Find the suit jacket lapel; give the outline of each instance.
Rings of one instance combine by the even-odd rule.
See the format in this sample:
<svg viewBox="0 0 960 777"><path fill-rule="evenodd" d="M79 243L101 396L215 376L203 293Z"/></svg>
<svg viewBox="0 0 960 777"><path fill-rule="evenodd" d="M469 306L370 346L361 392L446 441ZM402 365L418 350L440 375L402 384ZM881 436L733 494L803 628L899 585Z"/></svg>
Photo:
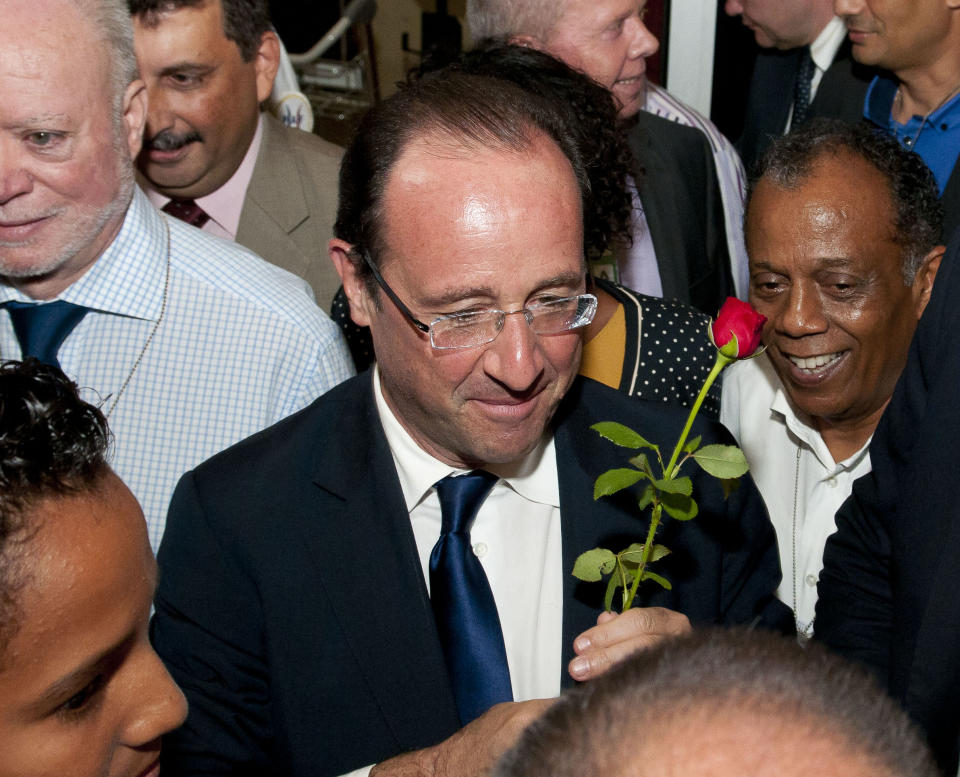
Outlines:
<svg viewBox="0 0 960 777"><path fill-rule="evenodd" d="M659 118L641 111L636 117L637 125L629 134L629 140L635 163L634 177L653 244L665 299L677 299L690 304L690 282L687 265L683 258L689 254L683 237L691 230L702 237L702 226L678 223L676 203L678 199L674 187L677 166L666 159L655 138L655 125ZM704 241L689 240L702 249Z"/></svg>
<svg viewBox="0 0 960 777"><path fill-rule="evenodd" d="M287 150L283 134L270 117L263 117L263 136L260 151L245 198L236 237L236 241L264 257L283 257L279 265L305 278L310 258L290 234L310 216L310 208L301 173L297 168L294 155Z"/></svg>
<svg viewBox="0 0 960 777"><path fill-rule="evenodd" d="M391 455L382 431L373 396L370 372L358 379L359 396L344 405L331 440L349 441L349 445L319 452L314 472L318 500L317 535L323 537L323 554L317 564L325 590L372 694L376 696L386 722L401 746L410 749L448 736L460 726L406 507ZM322 529L329 515L340 516L341 530Z"/></svg>

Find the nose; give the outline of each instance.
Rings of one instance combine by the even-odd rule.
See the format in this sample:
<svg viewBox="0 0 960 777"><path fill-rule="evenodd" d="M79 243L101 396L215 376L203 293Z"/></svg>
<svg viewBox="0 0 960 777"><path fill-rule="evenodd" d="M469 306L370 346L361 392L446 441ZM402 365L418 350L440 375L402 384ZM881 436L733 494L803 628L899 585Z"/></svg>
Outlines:
<svg viewBox="0 0 960 777"><path fill-rule="evenodd" d="M861 5L862 5L861 0L834 0L834 12L836 16L847 17L852 16L859 12Z"/></svg>
<svg viewBox="0 0 960 777"><path fill-rule="evenodd" d="M4 141L0 139L0 207L18 196L31 192L33 184L32 177L25 169L21 158L15 147L15 143L11 140Z"/></svg>
<svg viewBox="0 0 960 777"><path fill-rule="evenodd" d="M534 387L543 371L544 359L540 346L539 337L529 325L525 312L521 310L508 313L505 318L503 328L497 338L487 346L483 358L483 368L488 376L512 392L521 393Z"/></svg>
<svg viewBox="0 0 960 777"><path fill-rule="evenodd" d="M165 734L177 728L184 722L187 712L187 703L184 696L153 649L146 644L137 664L138 668L136 680L130 684L129 718L124 731L124 743L130 747L141 747L155 741Z"/></svg>
<svg viewBox="0 0 960 777"><path fill-rule="evenodd" d="M822 299L815 289L809 287L805 284L793 284L782 310L774 319L774 327L787 336L797 338L821 333L826 330L828 324L823 309Z"/></svg>
<svg viewBox="0 0 960 777"><path fill-rule="evenodd" d="M659 48L659 41L644 23L640 15L638 14L626 22L632 25L631 33L632 33L631 43L628 54L631 59L642 58L646 58L656 53Z"/></svg>
<svg viewBox="0 0 960 777"><path fill-rule="evenodd" d="M743 14L743 6L741 0L726 0L724 7L725 13L730 16L735 16Z"/></svg>
<svg viewBox="0 0 960 777"><path fill-rule="evenodd" d="M171 109L166 94L166 90L156 85L148 86L147 93L147 103L148 107L145 131L145 136L148 140L164 130L173 129L176 118L174 113Z"/></svg>

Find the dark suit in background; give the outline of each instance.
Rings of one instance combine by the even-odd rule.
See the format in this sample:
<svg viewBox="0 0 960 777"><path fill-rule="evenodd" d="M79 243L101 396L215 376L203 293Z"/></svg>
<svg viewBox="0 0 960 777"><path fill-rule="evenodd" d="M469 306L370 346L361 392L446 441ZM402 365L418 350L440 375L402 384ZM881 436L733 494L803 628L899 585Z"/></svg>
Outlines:
<svg viewBox="0 0 960 777"><path fill-rule="evenodd" d="M325 310L329 309L340 280L328 255L327 244L332 235L336 217L338 177L342 149L310 133L287 127L270 115L262 113L263 133L258 156L246 194L235 241L255 252L268 261L305 279L313 289L318 305Z"/></svg>
<svg viewBox="0 0 960 777"><path fill-rule="evenodd" d="M654 247L665 299L675 299L695 307L711 316L715 316L726 297L734 295L722 200L712 154L706 136L696 128L684 126L641 110L636 116L627 138L634 158L634 176Z"/></svg>
<svg viewBox="0 0 960 777"><path fill-rule="evenodd" d="M867 665L926 731L945 774L956 774L960 717L960 513L956 484L960 455L960 412L957 399L960 382L960 305L960 235L958 231L944 257L930 301L916 331L904 371L870 445L872 473L856 481L853 492L837 514L837 532L827 541L818 591L816 637L844 655Z"/></svg>
<svg viewBox="0 0 960 777"><path fill-rule="evenodd" d="M802 48L786 50L764 49L758 53L750 85L743 131L736 145L749 176L753 167L773 139L785 133L788 118L793 101L793 88L801 58ZM864 100L868 86L875 72L855 62L851 55L851 42L845 38L831 65L825 72L810 106L810 118L821 117L857 122L862 120Z"/></svg>
<svg viewBox="0 0 960 777"><path fill-rule="evenodd" d="M370 372L338 386L302 412L210 460L182 480L174 497L159 558L161 569L152 639L191 704L189 720L164 746L163 775L225 774L327 777L442 741L460 727L402 490L374 403ZM748 476L727 502L717 482L690 465L701 514L683 525L667 520L658 539L675 551L656 566L675 586L669 592L651 584L641 590L642 604L676 608L696 623L747 623L759 620L792 629L789 613L772 595L780 576L774 534L757 491ZM564 579L563 666L572 658L572 638L596 622L605 585L580 583L569 574L577 554L599 545L620 549L644 534L647 523L637 515L635 498L592 500L593 481L603 470L623 464L625 451L598 437L588 426L600 420L618 419L669 450L687 413L629 397L590 381L577 379L553 420L560 492ZM700 423L694 434L729 442L729 435L716 424Z"/></svg>

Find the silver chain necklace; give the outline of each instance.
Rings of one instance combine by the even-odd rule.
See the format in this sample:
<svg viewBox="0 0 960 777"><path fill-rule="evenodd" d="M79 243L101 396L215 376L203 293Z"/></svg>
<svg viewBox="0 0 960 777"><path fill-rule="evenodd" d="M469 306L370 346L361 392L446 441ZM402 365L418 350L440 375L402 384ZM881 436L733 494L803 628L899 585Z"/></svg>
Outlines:
<svg viewBox="0 0 960 777"><path fill-rule="evenodd" d="M943 106L960 90L960 84L957 84L942 100L922 117L919 127L912 137L906 137L903 142L904 146L908 149L913 149L923 131L927 125L929 117ZM895 102L897 105L897 112L902 114L903 110L903 104L902 87L898 86L895 96Z"/></svg>
<svg viewBox="0 0 960 777"><path fill-rule="evenodd" d="M109 408L105 413L105 418L109 419L140 365L164 318L168 298L171 258L171 243L169 227L165 219L164 224L166 232L166 251L165 274L160 313L128 374L113 398Z"/></svg>
<svg viewBox="0 0 960 777"><path fill-rule="evenodd" d="M799 605L799 584L797 570L797 522L799 487L799 477L802 447L798 441L797 448L794 484L794 492L792 526L792 546L793 610L796 631L799 637L804 640L810 639L813 634L814 622L813 618L805 627L801 628L798 615Z"/></svg>
<svg viewBox="0 0 960 777"><path fill-rule="evenodd" d="M171 243L169 226L165 219L164 224L166 232L166 253L165 274L160 313L136 359L130 371L127 375L120 388L114 396L111 404L104 416L108 420L116 407L143 359L152 341L164 318L167 304L170 274L171 254Z"/></svg>

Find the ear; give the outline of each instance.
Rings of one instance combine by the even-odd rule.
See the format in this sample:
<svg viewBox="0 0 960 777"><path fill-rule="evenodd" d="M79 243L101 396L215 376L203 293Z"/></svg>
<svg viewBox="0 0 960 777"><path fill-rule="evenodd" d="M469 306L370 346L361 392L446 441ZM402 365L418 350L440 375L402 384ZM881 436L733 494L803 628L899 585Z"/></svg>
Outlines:
<svg viewBox="0 0 960 777"><path fill-rule="evenodd" d="M342 282L345 294L349 302L352 321L359 326L370 326L371 313L375 308L374 303L369 294L365 280L359 273L358 266L351 254L352 246L347 242L334 238L328 243L328 251Z"/></svg>
<svg viewBox="0 0 960 777"><path fill-rule="evenodd" d="M274 31L270 30L263 33L259 47L254 57L254 63L256 74L257 98L259 103L263 102L270 96L275 78L279 68L280 60L280 40Z"/></svg>
<svg viewBox="0 0 960 777"><path fill-rule="evenodd" d="M945 253L945 246L940 245L933 248L924 258L914 280L913 287L914 302L918 321L922 315L929 301L940 264Z"/></svg>
<svg viewBox="0 0 960 777"><path fill-rule="evenodd" d="M517 34L510 36L509 41L508 39L509 44L523 47L532 48L541 51L545 51L544 45L537 37L527 34Z"/></svg>
<svg viewBox="0 0 960 777"><path fill-rule="evenodd" d="M123 122L126 129L126 138L131 157L131 159L136 159L141 149L142 145L148 106L147 90L144 82L138 78L131 82L126 88L122 104L123 116Z"/></svg>

